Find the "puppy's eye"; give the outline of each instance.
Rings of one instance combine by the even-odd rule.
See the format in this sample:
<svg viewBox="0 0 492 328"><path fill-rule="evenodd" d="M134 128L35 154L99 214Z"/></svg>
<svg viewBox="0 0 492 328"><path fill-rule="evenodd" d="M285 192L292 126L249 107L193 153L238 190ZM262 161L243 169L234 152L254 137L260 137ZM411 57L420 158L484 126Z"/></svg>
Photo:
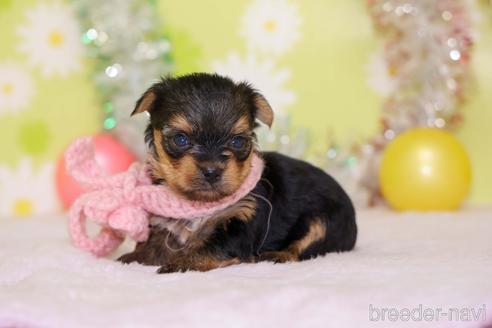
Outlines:
<svg viewBox="0 0 492 328"><path fill-rule="evenodd" d="M188 136L184 135L186 134L178 133L180 134L176 134L173 138L173 141L176 146L182 148L188 146L190 143Z"/></svg>
<svg viewBox="0 0 492 328"><path fill-rule="evenodd" d="M246 142L246 138L245 138L241 136L236 136L231 140L230 144L232 148L237 149L241 149L245 146Z"/></svg>

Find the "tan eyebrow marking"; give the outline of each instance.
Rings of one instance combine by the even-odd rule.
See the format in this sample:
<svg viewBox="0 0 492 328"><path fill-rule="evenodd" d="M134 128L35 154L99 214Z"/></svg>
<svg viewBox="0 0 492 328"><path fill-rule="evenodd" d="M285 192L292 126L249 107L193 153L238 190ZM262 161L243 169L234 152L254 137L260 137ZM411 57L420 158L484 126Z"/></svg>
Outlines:
<svg viewBox="0 0 492 328"><path fill-rule="evenodd" d="M192 134L193 127L187 119L182 115L177 114L172 117L171 117L169 121L169 125L176 129L184 132L188 134Z"/></svg>
<svg viewBox="0 0 492 328"><path fill-rule="evenodd" d="M231 130L232 133L235 134L239 134L248 131L250 128L249 121L247 117L246 116L242 116L234 125Z"/></svg>

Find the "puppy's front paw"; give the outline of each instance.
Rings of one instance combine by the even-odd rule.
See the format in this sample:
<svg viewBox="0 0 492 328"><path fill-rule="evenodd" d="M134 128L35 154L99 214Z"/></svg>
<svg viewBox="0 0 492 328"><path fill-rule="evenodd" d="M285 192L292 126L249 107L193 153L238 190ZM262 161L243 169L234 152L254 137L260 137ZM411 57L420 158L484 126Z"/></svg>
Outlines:
<svg viewBox="0 0 492 328"><path fill-rule="evenodd" d="M169 263L160 267L157 271L158 274L172 273L175 272L184 272L188 270L175 264Z"/></svg>
<svg viewBox="0 0 492 328"><path fill-rule="evenodd" d="M273 251L269 252L265 252L259 255L258 260L261 261L267 261L277 263L282 263L294 261L298 261L298 258L293 254L288 252L282 251Z"/></svg>
<svg viewBox="0 0 492 328"><path fill-rule="evenodd" d="M212 257L201 256L199 257L194 257L182 260L170 259L168 263L165 264L158 269L157 273L167 273L178 272L195 271L199 271L203 272L236 264L239 264L241 261L237 258L233 258L224 260L220 260Z"/></svg>
<svg viewBox="0 0 492 328"><path fill-rule="evenodd" d="M140 263L140 258L137 253L133 252L131 253L125 254L121 256L116 260L125 264L130 264L128 263L136 262Z"/></svg>

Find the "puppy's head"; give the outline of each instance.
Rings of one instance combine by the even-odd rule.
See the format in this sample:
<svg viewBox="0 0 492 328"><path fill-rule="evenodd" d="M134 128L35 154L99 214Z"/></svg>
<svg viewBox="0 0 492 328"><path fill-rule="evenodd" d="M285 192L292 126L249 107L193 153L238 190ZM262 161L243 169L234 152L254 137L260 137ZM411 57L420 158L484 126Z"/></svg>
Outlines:
<svg viewBox="0 0 492 328"><path fill-rule="evenodd" d="M166 78L150 87L137 102L134 114L146 111L150 114L150 122L146 132L146 140L151 151L150 161L154 182L165 183L174 191L191 200L214 201L234 193L240 186L249 173L252 156L255 146L255 135L253 131L258 120L270 126L273 120L273 112L265 98L246 83L237 84L227 78L212 74L199 73L176 78Z"/></svg>

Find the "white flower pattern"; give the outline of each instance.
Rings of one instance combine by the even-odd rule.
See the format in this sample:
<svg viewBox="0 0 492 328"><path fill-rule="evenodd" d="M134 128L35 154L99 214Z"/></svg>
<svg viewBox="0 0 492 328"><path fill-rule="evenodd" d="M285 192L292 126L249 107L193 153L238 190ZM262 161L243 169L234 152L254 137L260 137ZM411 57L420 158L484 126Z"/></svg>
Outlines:
<svg viewBox="0 0 492 328"><path fill-rule="evenodd" d="M370 87L378 94L382 96L387 97L397 88L396 81L390 74L390 69L384 59L384 55L380 52L376 52L370 56L369 62L366 67L367 75L367 82Z"/></svg>
<svg viewBox="0 0 492 328"><path fill-rule="evenodd" d="M284 83L289 80L291 74L288 69L275 70L273 61L268 59L261 62L256 59L253 55L247 55L244 59L236 52L231 52L227 57L225 61L213 61L212 66L213 70L219 74L229 77L235 81L240 82L244 81L248 82L265 96L276 113L282 113L288 105L292 104L296 98L294 92L285 89Z"/></svg>
<svg viewBox="0 0 492 328"><path fill-rule="evenodd" d="M25 158L19 162L17 167L13 169L4 166L0 166L0 216L5 217L25 217L34 215L55 213L60 208L55 189L54 178L54 165L50 163L42 165L36 172L33 168L32 163L29 159Z"/></svg>
<svg viewBox="0 0 492 328"><path fill-rule="evenodd" d="M18 33L21 39L18 49L28 57L28 62L33 66L40 67L44 76L47 77L57 76L66 77L68 74L81 68L81 59L83 52L77 20L69 6L58 2L54 2L49 4L42 3L27 11L26 15L28 22L22 22L18 29Z"/></svg>
<svg viewBox="0 0 492 328"><path fill-rule="evenodd" d="M21 65L14 63L4 63L0 65L0 115L8 113L16 113L28 106L29 103L34 93L34 86L30 75L25 71Z"/></svg>
<svg viewBox="0 0 492 328"><path fill-rule="evenodd" d="M302 20L298 12L298 7L290 3L286 0L254 0L247 9L242 19L242 23L240 33L246 40L247 46L250 51L258 51L263 53L279 55L289 50L300 37L300 28Z"/></svg>

